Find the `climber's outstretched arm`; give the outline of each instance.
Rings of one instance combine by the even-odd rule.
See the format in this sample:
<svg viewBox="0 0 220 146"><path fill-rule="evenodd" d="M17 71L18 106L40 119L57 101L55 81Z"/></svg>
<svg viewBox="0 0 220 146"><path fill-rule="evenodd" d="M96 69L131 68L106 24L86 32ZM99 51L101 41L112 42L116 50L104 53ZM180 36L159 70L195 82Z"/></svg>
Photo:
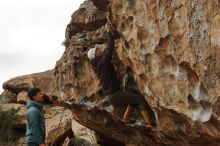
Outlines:
<svg viewBox="0 0 220 146"><path fill-rule="evenodd" d="M114 38L111 32L108 32L108 47L105 49L101 62L103 64L107 63L111 61L114 49Z"/></svg>

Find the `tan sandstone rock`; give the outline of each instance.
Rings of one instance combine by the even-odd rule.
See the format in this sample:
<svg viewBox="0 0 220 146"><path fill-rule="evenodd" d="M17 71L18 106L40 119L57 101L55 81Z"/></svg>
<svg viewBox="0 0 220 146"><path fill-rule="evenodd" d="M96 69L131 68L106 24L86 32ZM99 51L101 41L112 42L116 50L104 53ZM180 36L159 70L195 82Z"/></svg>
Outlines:
<svg viewBox="0 0 220 146"><path fill-rule="evenodd" d="M21 76L13 78L5 82L4 82L3 86L4 90L7 90L12 91L12 92L17 94L22 91L26 91L35 86L39 87L41 88L43 93L45 93L49 94L49 91L48 91L53 78L53 74L54 72L53 70L49 70L41 73L36 73L34 74Z"/></svg>
<svg viewBox="0 0 220 146"><path fill-rule="evenodd" d="M93 0L95 4L88 0L83 3L79 9L72 15L72 19L66 29L66 47L62 56L56 65L50 86L43 87L50 96L57 96L60 100L67 101L62 105L72 111L74 120L96 132L123 144L136 145L153 145L192 146L209 145L218 146L220 143L219 139L220 135L219 107L220 87L220 82L219 78L220 68L219 29L220 3L216 0L147 0L140 1L130 0L110 0L109 6L103 5L104 11L100 10L100 0ZM118 73L120 79L125 69L128 65L132 70L136 82L139 89L155 112L157 127L157 131L149 131L142 126L144 125L126 126L121 124L120 120L108 113L107 111L111 112L111 108L107 107L101 108L94 107L96 100L100 98L98 94L100 89L99 82L91 67L90 63L86 56L86 51L97 44L106 44L106 31L103 27L108 20L119 34L115 42L115 50L112 61ZM16 81L5 84L5 89L15 92L23 90L25 86L35 85L29 79L15 87ZM88 100L81 100L88 96ZM42 84L47 81L40 80ZM138 123L142 121L137 117Z"/></svg>
<svg viewBox="0 0 220 146"><path fill-rule="evenodd" d="M19 94L17 96L17 103L26 104L29 98L27 94L27 91L23 91L19 92Z"/></svg>
<svg viewBox="0 0 220 146"><path fill-rule="evenodd" d="M0 103L16 103L16 95L10 91L3 91L0 96Z"/></svg>
<svg viewBox="0 0 220 146"><path fill-rule="evenodd" d="M63 108L61 107L46 107L45 110L46 134L46 144L49 145L53 142L55 143L53 144L60 143L60 141L64 141L67 136L72 135L73 137L73 133L71 128L72 114L69 110L66 110L64 111L62 119L61 118L63 110ZM61 120L60 126L59 126L60 118ZM58 125L59 127L59 129L57 131Z"/></svg>
<svg viewBox="0 0 220 146"><path fill-rule="evenodd" d="M27 107L24 105L19 104L15 103L9 103L5 104L0 104L1 109L4 109L2 110L7 111L13 108L14 109L19 111L15 114L18 115L19 119L19 122L14 125L16 127L26 127L26 119Z"/></svg>

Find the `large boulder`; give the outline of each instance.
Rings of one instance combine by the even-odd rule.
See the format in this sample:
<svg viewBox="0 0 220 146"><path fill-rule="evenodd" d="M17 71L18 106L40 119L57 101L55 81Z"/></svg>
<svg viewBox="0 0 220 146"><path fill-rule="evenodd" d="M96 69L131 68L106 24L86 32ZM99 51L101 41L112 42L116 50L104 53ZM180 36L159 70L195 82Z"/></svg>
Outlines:
<svg viewBox="0 0 220 146"><path fill-rule="evenodd" d="M0 104L0 108L4 111L7 111L13 109L17 110L16 116L17 115L19 119L17 123L15 123L14 127L23 128L27 127L26 126L26 119L27 107L23 105L15 103L8 103L4 104Z"/></svg>
<svg viewBox="0 0 220 146"><path fill-rule="evenodd" d="M28 91L22 91L18 93L17 98L17 103L24 104L26 104L29 98L27 92Z"/></svg>
<svg viewBox="0 0 220 146"><path fill-rule="evenodd" d="M16 95L10 91L5 90L5 91L2 92L0 96L0 103L16 103Z"/></svg>
<svg viewBox="0 0 220 146"><path fill-rule="evenodd" d="M4 81L3 88L5 90L7 90L12 92L16 94L17 94L22 91L26 91L35 86L40 87L42 90L42 92L49 94L50 85L53 79L53 76L54 70L50 70L40 73L35 73L35 74L19 76L11 79L5 82Z"/></svg>
<svg viewBox="0 0 220 146"><path fill-rule="evenodd" d="M89 142L92 143L97 143L97 141L96 137L95 132L80 124L75 120L73 118L72 123L72 130L74 133L75 138L77 138L84 139L84 140Z"/></svg>
<svg viewBox="0 0 220 146"><path fill-rule="evenodd" d="M95 30L102 26L106 23L107 20L106 19L107 14L106 12L95 7L91 1L85 1L80 7L72 16L71 22L67 25L66 32L66 45L69 45L72 38L73 40L75 35L78 33L80 33L86 30L86 31L90 31Z"/></svg>
<svg viewBox="0 0 220 146"><path fill-rule="evenodd" d="M73 137L74 135L71 128L72 115L71 111L61 108L63 107L59 107L53 106L55 107L46 107L45 109L45 113L46 131L46 144L50 146L53 141L53 144L61 144L65 140L67 136ZM61 119L61 123L60 121Z"/></svg>
<svg viewBox="0 0 220 146"><path fill-rule="evenodd" d="M218 1L209 0L205 1L183 0L159 0L161 1L149 0L138 1L130 0L111 0L108 5L103 3L103 12L99 0L88 0L83 3L79 10L72 14L72 19L66 29L66 48L49 79L52 81L50 85L40 86L51 96L57 96L60 100L65 101L62 105L72 111L74 119L81 124L91 129L97 133L108 138L116 141L122 145L167 145L190 146L210 145L217 146L220 144L219 138L220 134L219 107L220 87L219 72L220 74L220 63L219 59L220 55L219 34L219 11L220 6ZM112 61L120 79L127 67L131 68L137 87L154 111L157 123L157 130L151 132L142 125L142 121L139 116L135 117L138 124L129 126L122 124L119 119L108 113L112 110L109 106L100 108L95 107L96 100L100 99L99 93L100 89L99 81L93 71L90 63L86 56L87 50L97 44L106 44L106 31L104 26L107 21L115 28L114 32L118 32L115 42L115 50ZM17 80L22 82L18 86L14 86L16 82L11 81L4 84L4 88L17 94L19 92L33 85L42 85L40 84L33 84L31 75L28 77ZM45 82L44 77L38 76L41 83ZM86 96L90 100L84 100Z"/></svg>
<svg viewBox="0 0 220 146"><path fill-rule="evenodd" d="M218 114L213 115L213 105L220 94L219 89L220 85L219 78L220 67L219 57L220 53L217 39L219 26L218 23L219 12L218 14L219 4L215 1L190 1L192 0L162 1L158 2L153 0L143 1L111 0L107 19L118 32L120 37L115 40L115 53L113 57L113 62L120 78L127 67L131 67L138 88L145 97L146 100L155 111L158 127L163 135L156 140L155 135L152 143L162 140L161 144L178 145L200 145L206 141L210 142L214 145L219 145L215 135L219 135L219 126ZM96 29L91 30L85 29L74 35L74 33L66 33L66 37L69 41L68 45L61 59L57 62L53 86L54 93L60 93L60 99L76 101L76 103L85 104L86 107L93 107L98 96L98 92L100 89L99 82L94 73L88 60L85 56L86 50L96 44L102 44L106 43L106 31L102 28L104 24ZM99 125L90 122L108 117L107 113L102 116L97 114L97 117L92 116L92 110L88 108L87 116L82 116L83 113L79 114L85 107L77 107L73 112L78 114L75 118L82 124L108 137L125 144L136 144L142 141L145 137L138 139L131 136L129 140L123 137L128 136L128 132L122 132L124 127L118 131L117 126L111 125L111 132L107 129L95 127ZM181 127L178 123L184 123L185 126L182 125L182 135L174 136ZM91 97L91 101L86 102L80 102L83 96ZM75 31L75 28L68 27L69 32ZM72 15L80 18L85 15L78 16L78 12ZM170 120L164 120L163 112ZM193 139L201 142L197 144L189 139ZM104 34L103 39L100 39L100 34ZM173 138L173 142L169 140L169 136ZM94 0L96 6L99 0ZM185 140L177 138L183 136ZM82 6L88 4L87 0ZM74 24L72 19L70 25ZM118 134L121 138L114 136ZM95 35L90 36L91 32ZM192 133L189 137L186 135Z"/></svg>

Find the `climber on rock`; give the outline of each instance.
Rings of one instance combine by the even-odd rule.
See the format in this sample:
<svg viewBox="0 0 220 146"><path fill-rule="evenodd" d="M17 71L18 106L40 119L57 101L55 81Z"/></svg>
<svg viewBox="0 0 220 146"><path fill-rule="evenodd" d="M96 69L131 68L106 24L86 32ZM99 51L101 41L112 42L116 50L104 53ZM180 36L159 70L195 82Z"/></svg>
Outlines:
<svg viewBox="0 0 220 146"><path fill-rule="evenodd" d="M112 57L114 49L114 38L110 29L111 28L109 24L106 24L106 29L108 33L108 45L106 49L105 50L101 50L101 49L97 47L93 48L90 48L87 54L88 57L99 80L101 85L101 89L105 97L113 106L113 111L115 106L127 106L127 108L122 119L122 123L128 124L132 121L130 119L132 111L133 111L134 107L138 108L143 118L145 123L148 128L153 128L152 124L149 117L148 110L148 105L145 100L143 96L134 92L128 91L121 91L120 89L120 85L118 77L113 65L112 61Z"/></svg>

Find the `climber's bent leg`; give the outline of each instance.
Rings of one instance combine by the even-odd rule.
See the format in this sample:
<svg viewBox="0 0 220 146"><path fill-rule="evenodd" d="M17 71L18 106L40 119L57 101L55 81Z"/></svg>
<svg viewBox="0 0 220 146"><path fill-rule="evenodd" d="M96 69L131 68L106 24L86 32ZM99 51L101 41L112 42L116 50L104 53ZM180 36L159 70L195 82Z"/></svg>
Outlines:
<svg viewBox="0 0 220 146"><path fill-rule="evenodd" d="M134 110L134 109L135 108L130 105L128 105L125 112L123 117L122 120L123 123L127 124L131 123L130 119L131 115Z"/></svg>

